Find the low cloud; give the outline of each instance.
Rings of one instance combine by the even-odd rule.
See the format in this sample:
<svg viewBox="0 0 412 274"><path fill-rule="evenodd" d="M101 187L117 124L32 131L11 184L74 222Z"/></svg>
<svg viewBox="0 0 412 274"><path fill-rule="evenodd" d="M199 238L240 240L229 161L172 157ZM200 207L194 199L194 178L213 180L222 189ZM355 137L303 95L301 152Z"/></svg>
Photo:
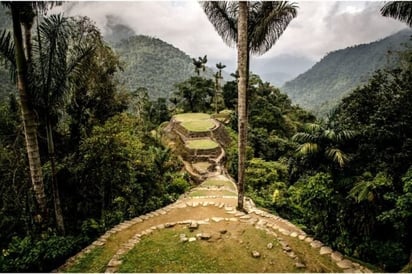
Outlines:
<svg viewBox="0 0 412 274"><path fill-rule="evenodd" d="M116 1L112 2L69 2L58 8L68 15L81 15L90 17L106 35L107 16L118 19L119 23L128 27L137 34L142 34L159 38L177 47L193 57L208 55L210 67L220 61L227 64L227 71L231 72L235 70L236 64L236 51L225 44L216 32L197 1L149 1L125 2ZM256 57L258 61L267 59L276 60L276 56L290 55L311 60L315 62L331 51L362 43L368 43L388 36L406 27L406 25L393 19L381 16L379 12L382 2L369 2L353 1L349 2L315 1L303 1L298 3L299 8L297 17L291 23L271 50L262 56Z"/></svg>

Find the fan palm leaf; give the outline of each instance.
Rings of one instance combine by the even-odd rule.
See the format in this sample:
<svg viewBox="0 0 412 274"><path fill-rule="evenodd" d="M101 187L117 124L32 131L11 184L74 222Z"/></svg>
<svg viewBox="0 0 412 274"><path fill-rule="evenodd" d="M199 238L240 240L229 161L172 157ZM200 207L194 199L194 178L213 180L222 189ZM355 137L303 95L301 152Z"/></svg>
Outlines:
<svg viewBox="0 0 412 274"><path fill-rule="evenodd" d="M290 3L286 1L258 1L260 2L251 3L249 15L249 47L252 54L262 54L268 51L280 37L289 24L297 15L297 7L295 3Z"/></svg>
<svg viewBox="0 0 412 274"><path fill-rule="evenodd" d="M380 11L383 16L390 17L406 23L411 27L412 27L412 2L408 1L391 1L389 2L388 2L382 7Z"/></svg>
<svg viewBox="0 0 412 274"><path fill-rule="evenodd" d="M234 47L236 45L238 33L237 32L238 3L229 1L206 1L201 3L202 6L210 21L215 28L218 33L225 43L230 47Z"/></svg>

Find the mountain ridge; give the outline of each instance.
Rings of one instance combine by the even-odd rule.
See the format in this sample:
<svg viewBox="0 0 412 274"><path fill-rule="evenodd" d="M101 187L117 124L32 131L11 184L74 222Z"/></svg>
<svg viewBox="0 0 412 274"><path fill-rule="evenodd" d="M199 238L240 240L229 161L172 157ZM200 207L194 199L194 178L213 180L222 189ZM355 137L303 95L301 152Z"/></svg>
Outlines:
<svg viewBox="0 0 412 274"><path fill-rule="evenodd" d="M402 44L408 42L411 35L412 31L408 29L404 29L392 35L370 43L357 45L330 52L308 70L298 76L294 79L285 83L281 88L282 92L286 93L294 103L313 112L319 116L325 116L344 97L351 92L354 88L367 82L374 71L392 66L396 56L392 53L403 49Z"/></svg>

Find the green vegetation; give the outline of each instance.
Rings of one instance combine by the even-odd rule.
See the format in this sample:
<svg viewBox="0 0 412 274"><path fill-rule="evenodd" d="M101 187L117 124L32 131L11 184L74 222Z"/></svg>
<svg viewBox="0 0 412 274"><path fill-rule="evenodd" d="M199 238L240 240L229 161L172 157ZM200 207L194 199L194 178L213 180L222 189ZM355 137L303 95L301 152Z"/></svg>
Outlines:
<svg viewBox="0 0 412 274"><path fill-rule="evenodd" d="M182 122L186 122L202 120L207 120L211 118L212 117L208 114L202 113L181 113L183 114L178 114L173 117L178 121Z"/></svg>
<svg viewBox="0 0 412 274"><path fill-rule="evenodd" d="M177 48L159 39L143 35L139 35L129 37L113 45L114 51L118 54L123 65L123 71L118 74L119 80L124 83L129 90L133 90L142 87L146 89L150 98L157 98L162 97L167 98L171 97L172 89L174 85L183 81L190 77L195 75L192 60L188 55ZM208 67L203 74L209 78L213 78L213 72Z"/></svg>
<svg viewBox="0 0 412 274"><path fill-rule="evenodd" d="M97 27L88 18L71 18L34 12L32 3L14 4L14 15L29 22L18 23L28 34L22 43L8 35L10 15L7 11L12 4L0 5L0 26L7 30L0 37L1 66L0 120L0 272L49 272L119 222L150 212L173 202L192 187L177 157L160 142L161 135L158 129L173 116L192 132L208 131L214 125L209 114L226 108L214 116L224 120L233 142L225 146L227 169L235 179L238 173L238 117L237 78L224 84L222 88L223 102L214 105L215 81L206 78L201 64L196 77L190 57L158 39L136 35L115 45L116 52L104 43ZM405 31L379 42L331 53L308 72L285 86L306 87L311 94L308 102L322 113L329 108L333 98L341 98L341 93L356 88L345 96L326 120L316 120L314 115L292 104L288 96L253 74L249 75L248 98L248 144L246 148L245 185L246 194L258 205L295 223L309 234L347 256L374 264L379 271L411 270L412 225L412 49L407 47L401 53L393 52L411 31ZM296 272L294 264L280 249L272 237L251 227L236 223L232 233L214 241L178 242L179 233L193 234L182 228L158 231L138 244L125 258L121 271L241 272ZM96 248L70 268L69 272L102 272L119 247L137 232L130 229L111 236L103 248ZM296 239L285 236L289 244L305 262L307 272L339 271L330 261ZM188 196L227 195L236 196L234 186L228 181L210 179L203 182L204 189L188 192ZM29 110L32 132L28 141L38 150L41 162L36 165L42 176L31 176L25 136L29 134L23 125L22 108ZM15 73L16 51L31 66L17 79L29 100L27 105L19 97L15 83L8 79ZM195 140L187 144L192 149L214 149L220 145L211 140ZM258 263L249 254L256 247L263 254ZM44 188L44 195L32 187L32 177ZM391 60L389 69L376 71L387 59ZM206 171L211 165L204 162L193 166ZM30 18L23 15L39 15L39 26ZM389 48L395 58L386 58L383 53ZM269 241L276 245L270 253L265 247ZM30 54L21 53L22 48L27 49Z"/></svg>
<svg viewBox="0 0 412 274"><path fill-rule="evenodd" d="M198 140L191 140L187 141L187 147L191 149L213 149L219 147L219 144L209 139L200 139Z"/></svg>
<svg viewBox="0 0 412 274"><path fill-rule="evenodd" d="M219 272L300 272L294 265L294 260L288 257L282 250L276 240L271 236L262 231L249 226L236 224L237 229L231 227L230 231L230 235L225 234L220 236L220 240L213 239L213 237L218 237L218 231L212 234L212 240L208 241L199 241L183 243L179 241L179 235L183 233L189 237L194 237L198 231L191 232L186 228L177 227L173 229L157 231L148 237L144 237L129 253L124 256L122 265L119 270L121 272L210 272L214 273ZM254 250L258 250L261 254L261 258L253 258L250 253ZM270 242L274 244L274 248L270 250L265 247ZM335 268L329 268L325 269L318 265L318 269L322 269L327 272L329 269L338 270ZM214 227L206 228L211 231Z"/></svg>
<svg viewBox="0 0 412 274"><path fill-rule="evenodd" d="M65 271L69 273L90 272L101 273L105 271L105 269L106 265L100 261L95 259L101 256L105 248L101 247L96 247L89 253L84 257L78 260L77 264L76 264Z"/></svg>
<svg viewBox="0 0 412 274"><path fill-rule="evenodd" d="M211 120L206 120L202 121L194 121L182 122L181 125L189 131L194 132L203 132L208 131L214 127L215 127L215 123Z"/></svg>
<svg viewBox="0 0 412 274"><path fill-rule="evenodd" d="M393 59L395 51L402 50L404 43L409 43L409 39L411 35L411 30L404 30L379 41L368 44L355 46L332 52L327 55L310 69L293 80L286 83L281 89L284 92L292 99L293 103L298 104L304 108L314 112L318 116L326 116L333 108L337 106L341 99L347 95L356 87L365 84L377 69L382 69L386 67L393 67L397 61Z"/></svg>

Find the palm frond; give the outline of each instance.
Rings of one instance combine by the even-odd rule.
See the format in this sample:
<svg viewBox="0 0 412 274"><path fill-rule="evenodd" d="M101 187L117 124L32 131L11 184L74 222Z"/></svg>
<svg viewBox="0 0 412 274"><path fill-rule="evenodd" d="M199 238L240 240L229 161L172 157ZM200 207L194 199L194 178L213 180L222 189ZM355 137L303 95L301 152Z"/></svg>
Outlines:
<svg viewBox="0 0 412 274"><path fill-rule="evenodd" d="M353 130L340 130L336 135L334 140L339 143L345 142L352 139L356 136L357 132Z"/></svg>
<svg viewBox="0 0 412 274"><path fill-rule="evenodd" d="M341 168L344 167L349 160L349 156L348 156L341 150L337 148L331 148L326 150L326 154L328 158L332 159L334 162L338 163Z"/></svg>
<svg viewBox="0 0 412 274"><path fill-rule="evenodd" d="M411 27L412 27L412 2L408 1L390 1L383 6L380 11L383 16L387 17L391 17L406 23Z"/></svg>
<svg viewBox="0 0 412 274"><path fill-rule="evenodd" d="M238 7L236 2L226 1L206 1L201 3L202 7L209 20L212 24L218 33L226 44L231 47L235 46L237 41L237 19Z"/></svg>
<svg viewBox="0 0 412 274"><path fill-rule="evenodd" d="M370 182L366 181L362 181L358 183L349 191L349 195L348 196L353 198L355 199L357 203L359 203L366 200L371 201L373 201L374 197L374 195L370 188Z"/></svg>
<svg viewBox="0 0 412 274"><path fill-rule="evenodd" d="M15 81L16 77L16 68L15 55L14 42L11 34L10 31L4 30L1 32L0 39L0 53L3 58L4 58L6 69L7 67L10 71L12 80Z"/></svg>
<svg viewBox="0 0 412 274"><path fill-rule="evenodd" d="M300 133L296 133L292 138L292 141L300 143L305 143L310 142L315 143L316 141L316 137L309 133L303 132L298 132Z"/></svg>
<svg viewBox="0 0 412 274"><path fill-rule="evenodd" d="M261 1L251 4L249 18L249 28L248 33L251 53L261 55L268 51L275 43L283 33L289 24L297 15L297 7L295 3L290 3L286 1Z"/></svg>
<svg viewBox="0 0 412 274"><path fill-rule="evenodd" d="M305 143L297 147L297 153L300 155L311 155L316 154L318 153L320 148L319 148L318 144L314 143Z"/></svg>
<svg viewBox="0 0 412 274"><path fill-rule="evenodd" d="M314 123L306 123L304 126L304 130L307 132L314 133L322 130L322 126L320 124Z"/></svg>

